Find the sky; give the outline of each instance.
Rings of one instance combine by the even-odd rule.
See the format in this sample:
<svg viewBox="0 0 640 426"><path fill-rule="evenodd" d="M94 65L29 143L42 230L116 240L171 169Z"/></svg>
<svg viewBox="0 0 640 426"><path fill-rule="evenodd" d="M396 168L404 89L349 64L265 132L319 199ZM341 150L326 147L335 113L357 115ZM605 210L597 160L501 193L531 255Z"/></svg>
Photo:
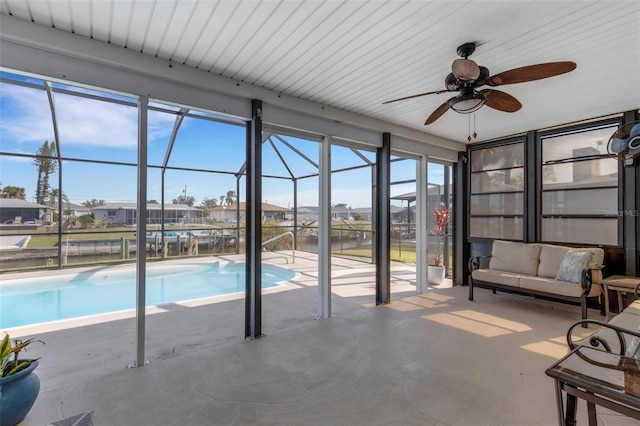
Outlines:
<svg viewBox="0 0 640 426"><path fill-rule="evenodd" d="M137 125L138 115L135 98L101 91L53 83L55 109L62 158L133 164L137 162ZM196 207L206 198L218 199L230 190L236 191L236 179L233 173L241 168L245 159L245 127L202 119L215 115L199 111L189 111L199 117L186 116L180 126L168 162L169 167L196 169L200 171L168 170L164 174L166 204L181 195L194 196ZM26 87L0 82L0 151L4 153L35 154L45 141L55 140L51 108L42 81L2 72L1 77L36 84L41 88ZM136 202L136 168L129 165L63 161L63 192L71 202L77 204L94 199L110 202ZM263 175L290 177L289 172L282 163L277 152L285 158L292 174L297 178L316 174L319 155L320 143L282 135L263 144ZM161 200L162 176L160 166L165 160L176 119L177 107L153 101L148 116L148 200ZM344 203L353 208L371 206L371 168L332 173L332 204ZM38 170L31 158L3 154L0 158L0 182L2 186L25 187L27 201L34 201ZM263 201L284 207L293 206L293 184L291 180L263 177ZM332 171L366 164L348 148L332 145ZM318 178L298 178L298 205L318 205ZM416 164L413 159L391 163L391 181L415 180ZM444 167L430 164L429 182L442 183ZM415 191L415 184L392 185L392 196ZM50 188L58 188L58 170L50 176ZM359 151L371 161L375 161L375 152ZM244 177L240 181L240 193L242 202L245 182ZM287 146L283 140L307 157L303 158ZM107 97L115 102L108 102L94 97ZM93 96L80 97L69 92ZM210 173L211 169L223 173Z"/></svg>

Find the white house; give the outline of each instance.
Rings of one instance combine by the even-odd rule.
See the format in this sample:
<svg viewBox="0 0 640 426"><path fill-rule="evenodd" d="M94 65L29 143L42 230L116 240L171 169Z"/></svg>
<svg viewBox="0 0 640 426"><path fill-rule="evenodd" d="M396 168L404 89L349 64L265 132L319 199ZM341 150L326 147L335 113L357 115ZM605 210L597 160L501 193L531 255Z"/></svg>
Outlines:
<svg viewBox="0 0 640 426"><path fill-rule="evenodd" d="M104 220L109 223L128 225L132 225L137 223L137 212L135 203L109 203L102 205L90 209L96 221ZM203 217L203 210L199 208L193 207L183 204L164 204L164 223L202 223ZM147 206L147 223L162 223L162 207L160 204L150 203Z"/></svg>

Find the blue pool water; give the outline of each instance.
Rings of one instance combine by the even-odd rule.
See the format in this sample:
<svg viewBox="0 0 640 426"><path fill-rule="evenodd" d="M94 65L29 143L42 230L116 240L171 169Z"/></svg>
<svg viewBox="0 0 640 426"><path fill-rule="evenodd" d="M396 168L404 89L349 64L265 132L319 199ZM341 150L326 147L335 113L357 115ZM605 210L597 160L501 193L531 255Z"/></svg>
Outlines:
<svg viewBox="0 0 640 426"><path fill-rule="evenodd" d="M7 328L99 314L135 308L136 286L134 269L114 271L98 270L93 272L46 277L14 279L0 281L0 331ZM148 268L146 278L146 306L152 306L245 291L245 263L189 264ZM262 265L262 288L274 287L278 282L290 280L295 276L295 271L271 265Z"/></svg>

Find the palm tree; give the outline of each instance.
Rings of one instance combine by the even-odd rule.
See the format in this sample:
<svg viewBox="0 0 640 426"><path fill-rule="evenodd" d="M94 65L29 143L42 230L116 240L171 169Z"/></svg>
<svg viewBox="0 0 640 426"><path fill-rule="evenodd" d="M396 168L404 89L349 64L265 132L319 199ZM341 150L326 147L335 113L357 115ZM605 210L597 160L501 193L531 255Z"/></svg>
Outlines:
<svg viewBox="0 0 640 426"><path fill-rule="evenodd" d="M25 188L16 186L9 185L4 187L0 188L0 198L7 198L20 199L25 200L26 198Z"/></svg>
<svg viewBox="0 0 640 426"><path fill-rule="evenodd" d="M93 200L88 200L82 203L81 204L91 209L92 208L106 204L106 202L107 201L103 200L91 199Z"/></svg>
<svg viewBox="0 0 640 426"><path fill-rule="evenodd" d="M229 205L233 204L236 195L235 191L231 190L229 190L226 195L226 204Z"/></svg>
<svg viewBox="0 0 640 426"><path fill-rule="evenodd" d="M219 204L218 203L217 199L213 199L205 198L201 201L200 207L204 209L207 209L215 207Z"/></svg>
<svg viewBox="0 0 640 426"><path fill-rule="evenodd" d="M59 195L60 197L60 191L56 188L52 188L54 189L51 189L48 195L48 202L47 204L54 208L57 206L57 202ZM66 210L69 210L69 206L70 202L66 194L63 192L61 195L63 202L66 207L67 208L62 211Z"/></svg>

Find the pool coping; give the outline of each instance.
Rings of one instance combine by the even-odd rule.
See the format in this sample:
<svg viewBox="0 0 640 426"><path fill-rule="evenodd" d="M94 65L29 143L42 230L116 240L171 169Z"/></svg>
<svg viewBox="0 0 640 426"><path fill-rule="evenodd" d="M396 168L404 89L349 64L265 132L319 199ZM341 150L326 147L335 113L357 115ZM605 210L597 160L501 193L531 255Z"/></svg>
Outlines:
<svg viewBox="0 0 640 426"><path fill-rule="evenodd" d="M2 330L8 333L13 337L17 337L78 327L125 319L131 319L136 317L136 308L124 310L45 322L41 323L20 326L3 328ZM112 270L133 269L135 265L131 264L119 264L117 265L105 265L86 267L72 267L51 271L34 271L15 273L9 273L16 276L8 277L6 273L1 276L1 281L15 279L36 278L74 274L98 271ZM244 298L245 292L230 293L156 305L146 307L145 316L166 312L163 306L177 305L187 307L195 307ZM224 256L172 259L159 262L148 263L147 267L157 267L181 265L196 263L229 262L245 262L245 255L228 255ZM263 261L264 264L294 271L296 275L289 280L276 282L274 286L261 289L264 294L275 293L292 289L299 286L291 281L299 279L300 273L287 266Z"/></svg>

